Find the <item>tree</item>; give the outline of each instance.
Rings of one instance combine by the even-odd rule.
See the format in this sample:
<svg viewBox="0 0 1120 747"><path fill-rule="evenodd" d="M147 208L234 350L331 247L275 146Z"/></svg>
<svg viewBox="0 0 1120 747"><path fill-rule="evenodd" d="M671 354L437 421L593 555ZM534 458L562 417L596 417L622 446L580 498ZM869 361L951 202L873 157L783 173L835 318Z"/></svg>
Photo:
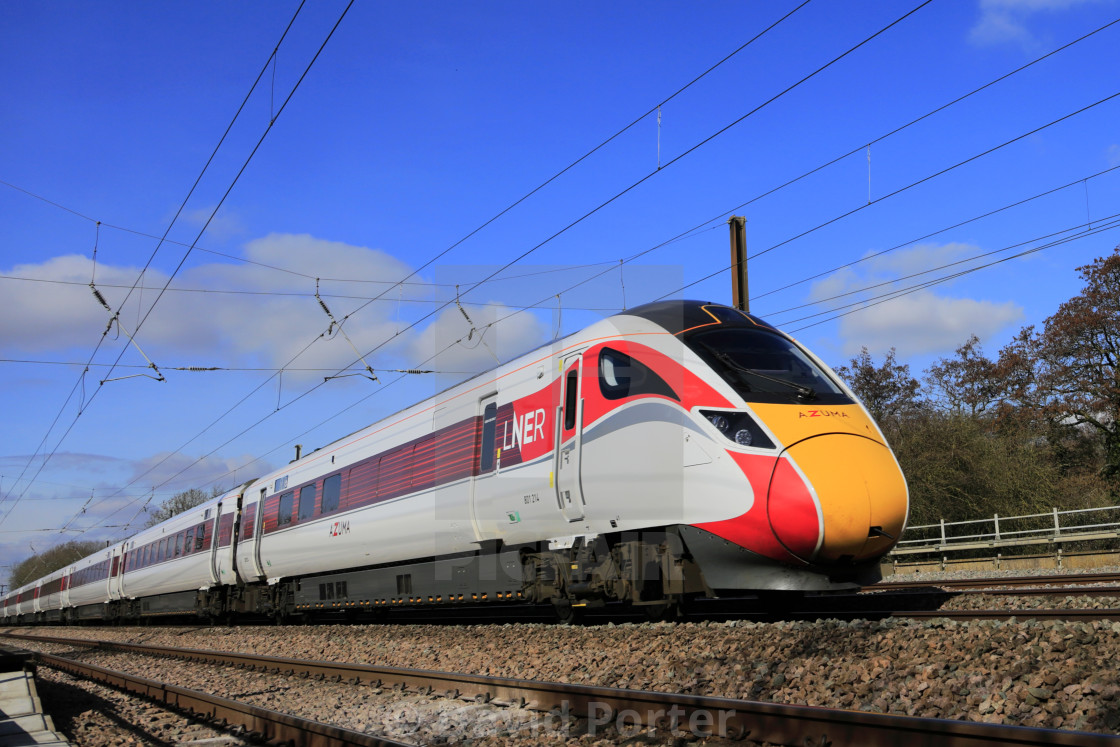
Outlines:
<svg viewBox="0 0 1120 747"><path fill-rule="evenodd" d="M1078 269L1086 285L1080 294L1062 304L1054 315L1048 318L1036 342L1039 369L1037 385L1038 398L1055 427L1067 430L1088 430L1096 433L1102 443L1104 465L1100 473L1109 482L1114 496L1120 493L1120 245L1109 255Z"/></svg>
<svg viewBox="0 0 1120 747"><path fill-rule="evenodd" d="M845 380L867 408L874 419L882 426L886 427L888 419L896 421L903 415L920 407L918 396L920 385L911 375L907 364L898 364L895 359L896 352L893 346L887 353L881 366L876 366L867 348L862 346L860 354L850 360L850 364L836 369L837 373Z"/></svg>
<svg viewBox="0 0 1120 747"><path fill-rule="evenodd" d="M984 355L979 338L973 333L967 342L957 348L955 358L942 358L925 371L926 382L937 406L948 413L976 418L987 414L1000 403L1004 395L996 365Z"/></svg>
<svg viewBox="0 0 1120 747"><path fill-rule="evenodd" d="M1048 444L1043 440L1025 438L1018 431L992 431L990 421L928 409L907 418L890 442L907 480L911 502L911 524L933 523L942 518L952 521L979 518L997 513L1003 516L1042 513L1057 505L1067 505L1069 482L1051 456ZM1086 490L1090 484L1078 480L1079 489Z"/></svg>
<svg viewBox="0 0 1120 747"><path fill-rule="evenodd" d="M222 488L216 486L209 492L194 488L179 493L162 503L149 517L145 525L147 527L154 526L178 514L195 507L215 497L219 496L226 491Z"/></svg>
<svg viewBox="0 0 1120 747"><path fill-rule="evenodd" d="M69 541L56 546L41 553L37 553L14 566L9 578L9 589L13 590L103 549L105 544L95 541Z"/></svg>

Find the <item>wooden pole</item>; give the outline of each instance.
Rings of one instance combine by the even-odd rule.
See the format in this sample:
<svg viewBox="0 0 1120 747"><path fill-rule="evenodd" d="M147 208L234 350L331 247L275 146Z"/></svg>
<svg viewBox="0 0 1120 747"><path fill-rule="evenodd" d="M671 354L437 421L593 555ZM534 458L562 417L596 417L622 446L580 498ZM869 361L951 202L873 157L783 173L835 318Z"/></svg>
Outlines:
<svg viewBox="0 0 1120 747"><path fill-rule="evenodd" d="M747 268L747 254L745 230L746 217L740 216L732 216L728 221L730 228L731 260L732 274L732 291L733 305L738 309L749 314L749 292Z"/></svg>

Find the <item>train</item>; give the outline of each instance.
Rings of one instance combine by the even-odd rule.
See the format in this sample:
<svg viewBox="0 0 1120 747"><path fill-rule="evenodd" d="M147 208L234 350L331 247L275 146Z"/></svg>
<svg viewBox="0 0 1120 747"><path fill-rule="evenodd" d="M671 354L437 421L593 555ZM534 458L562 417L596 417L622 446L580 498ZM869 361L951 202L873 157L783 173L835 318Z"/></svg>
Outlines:
<svg viewBox="0 0 1120 747"><path fill-rule="evenodd" d="M472 378L310 453L298 453L290 463L2 596L2 620L8 624L118 623L173 616L223 620L239 617L285 621L332 617L376 618L402 608L436 617L452 607L527 605L552 612L560 622L572 621L588 609L614 605L658 617L699 599L851 589L880 579L879 560L899 541L910 508L905 478L883 434L851 389L825 363L790 336L756 316L719 303L673 300L642 305L611 316Z"/></svg>

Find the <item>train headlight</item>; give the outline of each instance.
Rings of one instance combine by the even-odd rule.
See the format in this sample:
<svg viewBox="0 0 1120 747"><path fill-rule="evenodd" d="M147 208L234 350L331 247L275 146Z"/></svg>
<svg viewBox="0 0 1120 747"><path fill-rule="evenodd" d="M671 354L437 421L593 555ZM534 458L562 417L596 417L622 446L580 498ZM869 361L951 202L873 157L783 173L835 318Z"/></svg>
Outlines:
<svg viewBox="0 0 1120 747"><path fill-rule="evenodd" d="M702 415L718 430L727 438L740 446L752 446L756 448L774 448L774 444L747 413L730 411L701 411Z"/></svg>

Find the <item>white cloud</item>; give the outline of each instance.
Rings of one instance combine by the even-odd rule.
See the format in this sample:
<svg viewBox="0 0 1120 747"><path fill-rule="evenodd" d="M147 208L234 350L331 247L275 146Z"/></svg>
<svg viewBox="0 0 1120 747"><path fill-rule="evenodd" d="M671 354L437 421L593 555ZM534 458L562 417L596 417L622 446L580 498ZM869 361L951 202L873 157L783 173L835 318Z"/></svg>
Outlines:
<svg viewBox="0 0 1120 747"><path fill-rule="evenodd" d="M965 341L973 334L984 340L1023 317L1023 308L1012 302L999 303L981 300L940 296L930 291L922 291L888 301L870 309L843 317L839 326L846 356L857 354L864 345L874 354L883 354L894 346L902 359L915 355L951 350Z"/></svg>
<svg viewBox="0 0 1120 747"><path fill-rule="evenodd" d="M943 275L944 270L902 279L933 268L960 261L964 257L980 253L979 248L968 244L951 243L943 245L925 244L870 259L855 268L845 268L816 283L810 292L810 297L832 309L861 300L876 304L842 317L839 322L843 353L848 355L857 354L864 345L873 353L882 354L894 346L901 357L952 350L974 333L983 340L1022 318L1023 308L1012 302L999 302L946 295L945 291L951 284L938 285L938 291L925 289L877 303L875 299ZM862 290L874 285L874 289Z"/></svg>
<svg viewBox="0 0 1120 747"><path fill-rule="evenodd" d="M214 240L224 240L245 234L246 230L244 225L239 216L226 209L219 210L215 215L214 206L185 211L180 218L187 224L202 229L205 225L207 237Z"/></svg>
<svg viewBox="0 0 1120 747"><path fill-rule="evenodd" d="M243 249L247 263L214 262L187 268L176 277L143 325L136 339L146 355L161 366L180 365L279 368L340 368L377 347L366 360L375 368L413 366L471 331L454 305L429 322L409 331L409 320L417 318L417 305L407 301L430 300L431 287L409 285L370 305L368 301L411 273L412 267L382 251L304 235L274 234L248 242ZM9 353L85 357L105 330L110 315L95 298L89 286L93 265L88 257L68 255L0 271L0 275L29 278L25 281L0 280L0 337ZM480 343L477 335L428 366L452 370L477 370L495 365L487 346L504 360L546 340L546 333L532 314L520 314L487 330ZM141 291L133 294L119 317L125 330L132 333L167 281L166 273L149 269ZM99 263L96 270L97 287L113 309L119 308L139 269ZM468 307L479 331L510 312L506 307ZM317 277L324 302L346 333L341 335L314 297ZM129 350L122 363L145 363L136 351ZM326 375L322 372L292 373L310 379ZM313 340L313 346L293 363L293 359ZM180 292L175 289L202 289L209 292ZM30 279L68 282L64 284L36 282ZM260 291L258 295L220 291Z"/></svg>
<svg viewBox="0 0 1120 747"><path fill-rule="evenodd" d="M891 252L868 260L864 264L874 272L891 273L901 276L906 276L924 272L931 268L945 266L959 261L968 256L981 252L977 245L953 242L946 244L919 244L904 250Z"/></svg>
<svg viewBox="0 0 1120 747"><path fill-rule="evenodd" d="M960 262L967 256L979 254L981 250L974 245L958 243L940 244L923 244L877 256L870 253L854 267L844 268L815 283L811 288L810 297L814 302L833 301L837 303L848 303L857 298L880 295L900 286L896 283L901 279L910 279L909 285L930 280L938 276L938 272L928 272L933 268L945 267ZM879 286L861 294L855 292L870 286Z"/></svg>
<svg viewBox="0 0 1120 747"><path fill-rule="evenodd" d="M1107 149L1106 154L1107 161L1109 166L1120 166L1120 144L1113 144Z"/></svg>
<svg viewBox="0 0 1120 747"><path fill-rule="evenodd" d="M18 265L0 274L69 283L64 285L26 281L1 280L0 300L0 337L9 351L35 353L69 348L83 344L91 348L105 328L110 316L94 297L88 285L93 275L93 265L90 259L79 255L67 255L50 259L39 265ZM102 266L98 267L97 281L107 289L103 293L109 298L124 298L106 287L114 284L131 284L139 270Z"/></svg>
<svg viewBox="0 0 1120 747"><path fill-rule="evenodd" d="M1036 42L1034 34L1028 27L1028 22L1035 13L1046 11L1054 12L1061 11L1096 0L979 0L980 17L970 31L970 40L977 45L989 45L1007 43L1016 43L1024 47L1032 47Z"/></svg>
<svg viewBox="0 0 1120 747"><path fill-rule="evenodd" d="M437 356L424 367L447 371L480 372L496 366L496 360L504 361L547 342L549 332L532 313L516 313L508 307L493 302L484 306L465 305L470 323L458 308L452 306L442 311L434 322L412 341L409 347L409 358L419 361Z"/></svg>

